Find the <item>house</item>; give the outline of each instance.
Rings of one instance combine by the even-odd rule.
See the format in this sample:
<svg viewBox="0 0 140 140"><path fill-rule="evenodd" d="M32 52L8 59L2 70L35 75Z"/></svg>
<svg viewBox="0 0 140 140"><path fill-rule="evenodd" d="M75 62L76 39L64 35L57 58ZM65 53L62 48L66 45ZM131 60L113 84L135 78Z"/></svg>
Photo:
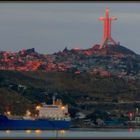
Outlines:
<svg viewBox="0 0 140 140"><path fill-rule="evenodd" d="M83 119L87 116L83 113L81 112L77 112L79 113L76 113L76 118L81 119Z"/></svg>

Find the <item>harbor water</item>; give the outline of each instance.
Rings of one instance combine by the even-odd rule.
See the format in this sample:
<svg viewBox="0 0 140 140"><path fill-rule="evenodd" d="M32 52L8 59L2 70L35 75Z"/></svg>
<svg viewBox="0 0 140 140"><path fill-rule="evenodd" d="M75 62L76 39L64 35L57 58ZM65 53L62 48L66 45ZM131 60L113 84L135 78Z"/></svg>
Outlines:
<svg viewBox="0 0 140 140"><path fill-rule="evenodd" d="M14 138L12 139L19 138L40 138L51 139L49 138L55 139L59 138L64 139L62 138L75 139L79 139L96 138L94 139L99 138L105 139L108 138L108 139L115 138L140 138L140 129L137 129L130 128L126 129L88 129L84 130L79 129L61 130L52 130L54 131L48 130L1 130L0 133L0 139L7 138Z"/></svg>

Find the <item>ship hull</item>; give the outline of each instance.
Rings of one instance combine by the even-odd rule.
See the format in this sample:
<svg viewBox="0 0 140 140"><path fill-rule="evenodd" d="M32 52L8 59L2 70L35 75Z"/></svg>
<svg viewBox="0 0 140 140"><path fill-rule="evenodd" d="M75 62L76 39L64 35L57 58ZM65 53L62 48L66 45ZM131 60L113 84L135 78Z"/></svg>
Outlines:
<svg viewBox="0 0 140 140"><path fill-rule="evenodd" d="M36 129L45 130L54 130L69 129L70 127L70 121L60 120L16 120L4 119L0 119L0 130L38 130Z"/></svg>

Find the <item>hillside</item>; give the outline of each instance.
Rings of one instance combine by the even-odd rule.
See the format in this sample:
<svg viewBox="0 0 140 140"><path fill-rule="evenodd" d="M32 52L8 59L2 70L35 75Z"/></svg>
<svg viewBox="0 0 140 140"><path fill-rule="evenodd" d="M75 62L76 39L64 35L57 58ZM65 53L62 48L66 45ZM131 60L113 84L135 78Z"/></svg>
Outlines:
<svg viewBox="0 0 140 140"><path fill-rule="evenodd" d="M23 50L16 53L4 52L0 52L0 100L1 98L0 107L0 113L10 110L14 114L19 115L24 114L27 110L31 110L32 113L35 113L35 106L43 102L50 104L52 103L52 97L55 93L58 98L62 99L64 103L69 105L69 110L72 118L75 118L77 112L81 112L85 114L87 118L91 116L96 116L94 112L102 112L98 117L103 117L102 113L108 114L107 113L115 115L119 118L123 116L127 116L129 111L134 112L136 107L140 107L140 56L127 48L122 46L108 46L107 48L99 49L99 45L95 45L91 48L87 49L79 49L77 48L69 50L66 48L62 51L52 54L41 54L37 53L34 49Z"/></svg>
<svg viewBox="0 0 140 140"><path fill-rule="evenodd" d="M30 107L34 107L37 103L44 102L51 103L53 94L57 92L57 97L62 99L65 104L69 104L70 108L74 108L80 110L84 112L89 113L95 110L95 109L99 109L108 111L112 111L112 107L117 109L119 111L125 110L126 111L134 110L134 106L139 106L140 96L140 80L134 81L128 81L121 78L113 77L108 78L106 77L94 76L90 74L86 73L82 73L78 75L70 72L53 72L49 73L35 72L24 72L4 71L0 71L0 89L2 90L1 95L1 99L0 106L3 107L8 105L11 107L15 107L15 113L18 113L19 105L23 112ZM14 104L19 101L18 106ZM40 76L38 75L42 75L42 79ZM7 102L5 101L7 98Z"/></svg>
<svg viewBox="0 0 140 140"><path fill-rule="evenodd" d="M24 115L26 111L26 109L33 110L34 112L33 108L34 110L34 106L31 101L27 99L18 93L16 91L5 88L0 88L0 111L3 115L4 112L10 111L13 113L11 114L22 115L20 114Z"/></svg>

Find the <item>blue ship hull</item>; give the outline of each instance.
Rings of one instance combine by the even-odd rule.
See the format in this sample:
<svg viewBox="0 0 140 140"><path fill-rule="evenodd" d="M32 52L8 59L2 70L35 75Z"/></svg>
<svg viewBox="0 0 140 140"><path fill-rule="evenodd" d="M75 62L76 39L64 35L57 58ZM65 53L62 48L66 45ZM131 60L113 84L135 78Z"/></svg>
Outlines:
<svg viewBox="0 0 140 140"><path fill-rule="evenodd" d="M35 130L39 129L42 130L54 130L69 129L70 127L70 121L60 120L12 120L5 117L0 117L0 130Z"/></svg>

